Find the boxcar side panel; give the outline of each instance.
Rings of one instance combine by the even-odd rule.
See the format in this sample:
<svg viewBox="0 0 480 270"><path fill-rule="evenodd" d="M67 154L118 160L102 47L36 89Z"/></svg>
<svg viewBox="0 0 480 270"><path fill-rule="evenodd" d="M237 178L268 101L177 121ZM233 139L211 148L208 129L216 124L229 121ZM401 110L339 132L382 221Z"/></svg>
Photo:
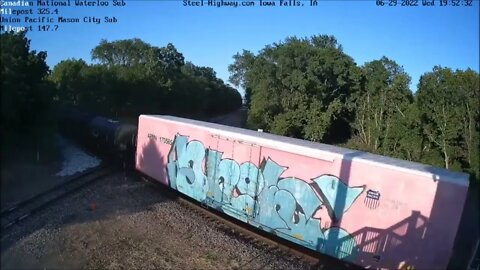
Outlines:
<svg viewBox="0 0 480 270"><path fill-rule="evenodd" d="M455 181L443 181L427 174L403 169L395 170L379 163L362 161L363 152L354 152L342 158L336 152L324 159L314 158L309 156L271 148L251 141L230 138L223 136L216 130L149 116L141 116L139 120L137 151L137 169L166 185L243 221L320 252L364 266L383 268L398 268L411 265L417 268L445 268L450 257L468 186L455 184Z"/></svg>

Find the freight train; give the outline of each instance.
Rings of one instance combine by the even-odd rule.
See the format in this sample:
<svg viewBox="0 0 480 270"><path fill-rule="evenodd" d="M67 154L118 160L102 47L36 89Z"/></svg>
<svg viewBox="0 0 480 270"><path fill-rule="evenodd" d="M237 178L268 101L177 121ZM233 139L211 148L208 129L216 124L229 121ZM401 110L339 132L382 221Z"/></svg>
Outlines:
<svg viewBox="0 0 480 270"><path fill-rule="evenodd" d="M88 151L105 159L109 159L116 162L121 162L122 165L129 169L135 167L135 151L137 131L137 126L106 118L84 110L80 110L75 108L62 106L57 109L57 119L60 132L67 137L79 143Z"/></svg>
<svg viewBox="0 0 480 270"><path fill-rule="evenodd" d="M118 151L142 174L201 203L257 228L318 252L367 268L384 268L395 269L411 267L418 269L446 269L451 256L469 185L468 175L425 165L343 148L244 129L170 116L140 115L137 128L103 119L69 112L64 118L63 127L73 123L74 128L65 128L71 133L81 129L80 137L92 141L91 145L105 143L110 152Z"/></svg>

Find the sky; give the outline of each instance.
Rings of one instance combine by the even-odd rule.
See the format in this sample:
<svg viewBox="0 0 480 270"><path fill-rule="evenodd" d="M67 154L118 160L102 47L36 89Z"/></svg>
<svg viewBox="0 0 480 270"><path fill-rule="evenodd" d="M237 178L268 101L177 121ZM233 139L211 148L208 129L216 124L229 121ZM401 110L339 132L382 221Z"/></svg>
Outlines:
<svg viewBox="0 0 480 270"><path fill-rule="evenodd" d="M435 0L435 6L422 7L422 0L417 7L402 7L399 0L397 6L387 6L390 0L385 0L386 6L377 6L376 1L366 0L348 1L318 0L318 6L310 7L310 0L302 1L304 7L278 7L279 0L275 0L277 7L192 7L184 6L182 1L139 1L127 0L124 7L76 7L59 9L64 17L77 17L92 16L102 18L106 16L117 18L117 23L81 24L62 24L56 32L32 32L28 34L33 49L47 51L48 55L47 62L51 69L60 61L69 58L83 59L90 63L90 52L103 38L111 41L123 39L138 38L155 46L165 46L169 43L173 43L186 59L197 65L212 67L220 78L227 82L229 77L228 66L233 63L233 55L245 49L256 53L267 45L281 41L290 36L305 37L322 34L333 35L343 47L345 53L351 56L358 65L386 56L401 65L412 78L411 90L415 92L421 75L432 70L435 65L459 69L471 68L479 72L479 0L473 0L473 6L440 6L440 0ZM461 4L467 3L461 0Z"/></svg>

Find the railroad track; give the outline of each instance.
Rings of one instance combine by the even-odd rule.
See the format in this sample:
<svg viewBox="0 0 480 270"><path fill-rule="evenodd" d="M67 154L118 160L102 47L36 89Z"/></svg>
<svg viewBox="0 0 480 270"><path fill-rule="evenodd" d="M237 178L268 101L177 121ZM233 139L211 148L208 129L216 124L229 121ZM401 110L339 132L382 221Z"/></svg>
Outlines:
<svg viewBox="0 0 480 270"><path fill-rule="evenodd" d="M154 180L140 176L140 180L145 182L149 185L158 190L170 198L177 201L183 206L192 211L198 214L205 219L213 223L216 228L230 235L234 235L238 239L240 239L259 247L278 252L286 257L302 261L312 269L364 269L356 265L341 261L287 241L282 238L273 236L261 230L244 223L214 209L199 203L174 190L168 188L159 183ZM246 265L241 268L249 268Z"/></svg>
<svg viewBox="0 0 480 270"><path fill-rule="evenodd" d="M6 209L1 211L0 215L1 219L1 230L4 232L13 226L21 222L27 218L42 210L59 200L102 178L116 171L113 167L101 165L99 167L93 168L71 177L64 182L50 189L15 204Z"/></svg>

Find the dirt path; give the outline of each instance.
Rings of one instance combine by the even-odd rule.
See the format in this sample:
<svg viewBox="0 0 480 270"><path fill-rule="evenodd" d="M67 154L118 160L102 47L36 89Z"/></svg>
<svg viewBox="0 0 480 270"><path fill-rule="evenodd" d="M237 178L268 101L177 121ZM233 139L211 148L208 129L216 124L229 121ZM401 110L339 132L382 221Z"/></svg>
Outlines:
<svg viewBox="0 0 480 270"><path fill-rule="evenodd" d="M247 116L247 109L243 108L229 114L216 117L212 118L209 122L211 122L230 126L237 127L244 127L245 125L246 120Z"/></svg>

